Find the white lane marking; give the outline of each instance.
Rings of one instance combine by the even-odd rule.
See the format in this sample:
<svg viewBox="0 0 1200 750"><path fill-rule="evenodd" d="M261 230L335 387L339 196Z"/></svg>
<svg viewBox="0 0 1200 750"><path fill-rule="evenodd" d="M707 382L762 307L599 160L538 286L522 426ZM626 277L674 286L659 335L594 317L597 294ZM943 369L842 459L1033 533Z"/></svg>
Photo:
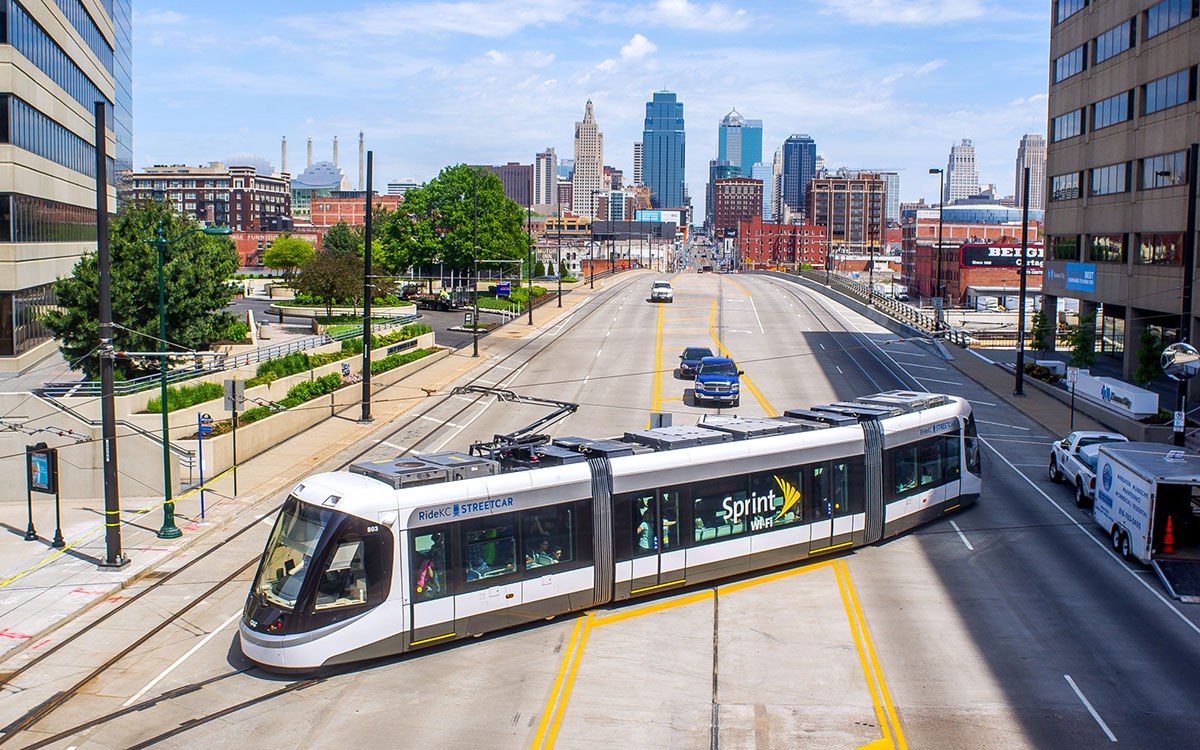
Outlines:
<svg viewBox="0 0 1200 750"><path fill-rule="evenodd" d="M385 440L381 440L377 439L375 442L378 444L400 450L404 450L402 447Z"/></svg>
<svg viewBox="0 0 1200 750"><path fill-rule="evenodd" d="M603 349L602 351L602 347L597 353L596 358L598 358L601 356Z"/></svg>
<svg viewBox="0 0 1200 750"><path fill-rule="evenodd" d="M949 523L954 529L968 550L974 551L974 548L965 535L952 518Z"/></svg>
<svg viewBox="0 0 1200 750"><path fill-rule="evenodd" d="M610 336L611 332L611 330L607 331L606 330L605 336L606 338Z"/></svg>
<svg viewBox="0 0 1200 750"><path fill-rule="evenodd" d="M839 374L844 374L840 367L839 367L835 365L835 370L836 368Z"/></svg>
<svg viewBox="0 0 1200 750"><path fill-rule="evenodd" d="M122 707L127 707L138 701L151 689L227 627L238 619L243 614L239 610L203 638L190 649L124 703Z"/></svg>
<svg viewBox="0 0 1200 750"><path fill-rule="evenodd" d="M1118 742L1115 736L1076 684L1069 674L1064 674L1064 677L1072 689L1094 719L1112 742Z"/></svg>
<svg viewBox="0 0 1200 750"><path fill-rule="evenodd" d="M963 386L964 384L959 382L942 380L920 376L914 376L908 373L913 379L918 380L939 383L959 386Z"/></svg>
<svg viewBox="0 0 1200 750"><path fill-rule="evenodd" d="M976 400L972 399L968 400L973 404L992 407L997 407L998 405L994 403L983 401Z"/></svg>
<svg viewBox="0 0 1200 750"><path fill-rule="evenodd" d="M582 382L581 385L586 385L588 381L590 376L585 376L585 377Z"/></svg>
<svg viewBox="0 0 1200 750"><path fill-rule="evenodd" d="M1010 424L1000 423L979 419L975 420L980 423L1010 428L1024 431L1028 432L1031 428L1022 427Z"/></svg>
<svg viewBox="0 0 1200 750"><path fill-rule="evenodd" d="M490 405L495 402L495 398L489 398L475 415L461 425L454 425L456 429L432 451L437 453L447 444L486 412ZM508 383L500 382L505 386L511 385L512 381L516 379L529 363L523 364L507 378Z"/></svg>
<svg viewBox="0 0 1200 750"><path fill-rule="evenodd" d="M269 526L273 526L274 518L264 517L259 519L259 523Z"/></svg>
<svg viewBox="0 0 1200 750"><path fill-rule="evenodd" d="M928 357L926 354L907 350L901 350L899 351L893 352L893 356L904 356L919 357L923 359Z"/></svg>
<svg viewBox="0 0 1200 750"><path fill-rule="evenodd" d="M760 319L755 305L752 297L748 296L753 311L757 322L760 328L760 333L765 334L765 330Z"/></svg>
<svg viewBox="0 0 1200 750"><path fill-rule="evenodd" d="M1200 627L1186 616L1177 608L1142 578L1135 574L1134 570L1118 557L1107 542L1098 539L1086 529L1070 514L1064 509L1025 474L1018 469L997 449L989 443L988 439L981 438L981 442L991 450L1006 464L1064 516L1081 532L1141 584L1196 633L1200 636Z"/></svg>
<svg viewBox="0 0 1200 750"><path fill-rule="evenodd" d="M945 367L926 365L907 362L902 363L908 367L915 367L925 369L929 369L940 370L944 371L948 369ZM899 362L893 358L893 361Z"/></svg>
<svg viewBox="0 0 1200 750"><path fill-rule="evenodd" d="M822 350L825 350L825 346L824 345L819 343L819 347L820 346Z"/></svg>

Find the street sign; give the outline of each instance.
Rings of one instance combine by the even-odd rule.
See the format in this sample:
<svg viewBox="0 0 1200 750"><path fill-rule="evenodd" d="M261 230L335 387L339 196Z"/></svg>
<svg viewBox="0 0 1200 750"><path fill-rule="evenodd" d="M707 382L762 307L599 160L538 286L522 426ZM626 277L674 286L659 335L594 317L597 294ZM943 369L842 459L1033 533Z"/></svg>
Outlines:
<svg viewBox="0 0 1200 750"><path fill-rule="evenodd" d="M57 494L58 488L58 460L56 448L50 448L43 442L36 445L26 447L28 484L31 491L49 494Z"/></svg>
<svg viewBox="0 0 1200 750"><path fill-rule="evenodd" d="M212 417L208 414L200 414L198 424L199 433L202 435L207 434L211 434L213 430L213 422Z"/></svg>
<svg viewBox="0 0 1200 750"><path fill-rule="evenodd" d="M1077 382L1079 367L1067 367L1067 382L1070 384L1074 384Z"/></svg>
<svg viewBox="0 0 1200 750"><path fill-rule="evenodd" d="M226 411L235 412L240 411L240 407L244 399L244 381L228 379L224 381L224 407Z"/></svg>
<svg viewBox="0 0 1200 750"><path fill-rule="evenodd" d="M464 313L464 320L463 327L472 327L474 322L473 316L473 312L468 311Z"/></svg>
<svg viewBox="0 0 1200 750"><path fill-rule="evenodd" d="M942 309L943 305L943 301L941 297L936 297L932 299L932 304L933 308L938 310Z"/></svg>
<svg viewBox="0 0 1200 750"><path fill-rule="evenodd" d="M1174 411L1173 430L1175 432L1180 433L1184 432L1185 420L1185 412L1181 411Z"/></svg>
<svg viewBox="0 0 1200 750"><path fill-rule="evenodd" d="M341 373L343 377L347 377L351 374L350 371L350 367L349 363L343 362L341 365Z"/></svg>
<svg viewBox="0 0 1200 750"><path fill-rule="evenodd" d="M509 297L511 294L511 282L507 281L501 281L496 284L496 290L495 292L497 297Z"/></svg>

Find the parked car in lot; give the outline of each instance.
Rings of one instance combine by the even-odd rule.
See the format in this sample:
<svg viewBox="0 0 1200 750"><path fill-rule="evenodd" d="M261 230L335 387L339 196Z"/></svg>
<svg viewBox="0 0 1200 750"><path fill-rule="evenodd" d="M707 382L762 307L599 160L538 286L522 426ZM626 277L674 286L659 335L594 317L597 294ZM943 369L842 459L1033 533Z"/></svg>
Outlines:
<svg viewBox="0 0 1200 750"><path fill-rule="evenodd" d="M688 378L694 378L699 368L700 363L704 358L713 357L713 353L711 349L707 347L686 347L680 357L680 361L679 372L681 377Z"/></svg>
<svg viewBox="0 0 1200 750"><path fill-rule="evenodd" d="M1071 433L1061 440L1054 442L1051 447L1048 470L1050 480L1055 483L1066 481L1074 485L1079 474L1081 466L1077 452L1085 446L1116 442L1128 442L1127 438L1118 433L1094 431L1077 431Z"/></svg>
<svg viewBox="0 0 1200 750"><path fill-rule="evenodd" d="M693 392L693 399L696 404L707 402L726 403L734 407L740 406L740 375L744 373L738 368L732 359L725 357L706 357L701 360L695 378L695 386Z"/></svg>
<svg viewBox="0 0 1200 750"><path fill-rule="evenodd" d="M673 290L670 283L666 281L655 281L652 285L650 297L650 301L661 302L673 302Z"/></svg>

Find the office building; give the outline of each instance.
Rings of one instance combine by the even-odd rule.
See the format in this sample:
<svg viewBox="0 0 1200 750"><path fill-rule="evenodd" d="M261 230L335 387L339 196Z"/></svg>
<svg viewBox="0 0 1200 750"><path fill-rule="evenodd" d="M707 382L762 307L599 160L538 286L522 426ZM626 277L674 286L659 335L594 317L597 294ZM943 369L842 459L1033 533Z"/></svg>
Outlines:
<svg viewBox="0 0 1200 750"><path fill-rule="evenodd" d="M782 199L783 172L782 147L777 148L773 156L772 167L772 220L776 222L781 222L782 210L783 206Z"/></svg>
<svg viewBox="0 0 1200 750"><path fill-rule="evenodd" d="M709 227L713 226L715 218L715 187L718 180L728 179L739 176L740 168L726 161L712 159L709 163L709 177L706 192L706 203L705 224Z"/></svg>
<svg viewBox="0 0 1200 750"><path fill-rule="evenodd" d="M398 195L403 195L410 190L420 187L420 183L414 178L401 179L388 182L386 188L387 195L395 196Z"/></svg>
<svg viewBox="0 0 1200 750"><path fill-rule="evenodd" d="M814 268L823 268L825 264L825 230L824 226L797 224L784 224L763 222L758 216L739 224L737 232L740 261L744 270L763 270L787 267L795 271L799 271L804 263Z"/></svg>
<svg viewBox="0 0 1200 750"><path fill-rule="evenodd" d="M885 220L887 224L898 224L900 220L900 175L895 172L885 171L879 173L885 184Z"/></svg>
<svg viewBox="0 0 1200 750"><path fill-rule="evenodd" d="M603 147L603 136L600 132L594 116L592 101L588 100L585 107L584 119L575 123L574 152L574 165L572 177L572 209L576 215L588 218L594 218L594 194L602 189Z"/></svg>
<svg viewBox="0 0 1200 750"><path fill-rule="evenodd" d="M510 162L501 166L483 166L483 168L499 177L503 185L504 194L523 208L530 206L533 192L533 175L534 167L530 165L523 165L516 162Z"/></svg>
<svg viewBox="0 0 1200 750"><path fill-rule="evenodd" d="M829 243L833 254L864 254L883 245L884 209L886 185L878 173L858 172L832 176L826 174L813 179L810 184L809 201L806 215L810 217L809 223L827 227Z"/></svg>
<svg viewBox="0 0 1200 750"><path fill-rule="evenodd" d="M754 164L762 161L762 120L747 120L735 109L726 115L720 123L718 133L718 151L717 160L729 162L739 168L741 176L750 177Z"/></svg>
<svg viewBox="0 0 1200 750"><path fill-rule="evenodd" d="M643 165L642 178L643 184L651 188L651 203L654 208L675 208L683 206L685 155L685 141L683 105L673 92L654 92L651 102L647 102L642 143L643 147Z"/></svg>
<svg viewBox="0 0 1200 750"><path fill-rule="evenodd" d="M772 221L775 183L772 165L766 164L760 162L752 166L751 177L763 183L763 198L761 214L763 221L768 222Z"/></svg>
<svg viewBox="0 0 1200 750"><path fill-rule="evenodd" d="M557 157L553 148L549 147L544 151L539 153L535 156L534 171L534 191L533 200L534 204L553 206L557 203L557 186L558 182L557 165Z"/></svg>
<svg viewBox="0 0 1200 750"><path fill-rule="evenodd" d="M816 165L817 159L815 142L811 136L804 134L794 134L784 141L782 152L782 203L796 213L805 212L809 204L809 184L816 174Z"/></svg>
<svg viewBox="0 0 1200 750"><path fill-rule="evenodd" d="M1034 210L1044 211L1046 147L1045 139L1039 134L1028 134L1022 137L1017 151L1014 190L1012 194L1015 198L1017 207L1023 206L1023 170L1028 167L1030 171L1029 192L1029 207Z"/></svg>
<svg viewBox="0 0 1200 750"><path fill-rule="evenodd" d="M227 166L221 162L212 162L203 167L171 166L156 166L133 172L126 181L119 193L122 203L143 200L170 201L177 212L191 217L204 224L229 227L235 231L285 231L291 227L291 201L289 176L273 172L268 164L263 167L248 165Z"/></svg>
<svg viewBox="0 0 1200 750"><path fill-rule="evenodd" d="M303 173L291 179L290 187L291 199L291 213L293 218L307 221L310 217L310 207L314 199L328 197L338 191L349 191L351 187L349 180L333 161L318 161L306 168Z"/></svg>
<svg viewBox="0 0 1200 750"><path fill-rule="evenodd" d="M1045 308L1057 309L1059 296L1078 298L1081 315L1095 313L1100 353L1120 358L1126 378L1137 368L1141 332L1148 327L1167 344L1177 339L1181 305L1182 262L1188 215L1188 147L1200 138L1200 114L1196 103L1197 67L1200 62L1200 20L1193 0L1115 0L1089 4L1077 1L1057 3L1050 38L1046 209L1047 261L1045 284ZM1191 344L1197 344L1197 325L1193 316ZM1194 397L1199 381L1191 381Z"/></svg>
<svg viewBox="0 0 1200 750"><path fill-rule="evenodd" d="M761 217L763 186L760 180L744 177L733 177L715 181L713 237L722 237L736 232L738 223Z"/></svg>
<svg viewBox="0 0 1200 750"><path fill-rule="evenodd" d="M643 144L640 142L634 142L633 167L633 187L641 187L643 184L644 158L643 153Z"/></svg>
<svg viewBox="0 0 1200 750"><path fill-rule="evenodd" d="M0 349L0 373L22 371L56 351L51 332L42 325L42 312L56 305L52 282L69 274L82 253L96 250L95 135L94 102L105 101L110 213L117 210L117 186L124 182L132 168L132 71L131 4L129 0L80 4L77 0L19 4L5 0L5 77L1 86L6 127L0 132L0 141L8 145L0 159Z"/></svg>
<svg viewBox="0 0 1200 750"><path fill-rule="evenodd" d="M961 199L971 198L979 193L979 183L978 172L975 159L975 152L972 141L968 139L963 139L960 144L952 146L949 156L945 174L943 202L949 204Z"/></svg>

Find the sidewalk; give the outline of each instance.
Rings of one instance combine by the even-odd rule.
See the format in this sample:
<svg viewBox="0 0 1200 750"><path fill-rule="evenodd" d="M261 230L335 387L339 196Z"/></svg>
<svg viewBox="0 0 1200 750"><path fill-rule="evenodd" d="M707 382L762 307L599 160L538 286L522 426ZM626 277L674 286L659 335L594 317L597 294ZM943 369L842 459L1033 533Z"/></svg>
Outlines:
<svg viewBox="0 0 1200 750"><path fill-rule="evenodd" d="M155 536L163 521L161 496L122 499L122 545L129 564L116 571L97 567L105 557L103 499L62 503L62 530L67 546L59 551L49 546L55 532L53 501L50 495L33 496L37 541L24 541L27 519L25 498L7 498L0 506L0 663L27 649L36 650L53 642L55 630L99 603L120 599L122 590L154 570L178 568L185 550L215 542L273 507L270 502L299 479L358 442L391 429L390 424L406 412L423 404L429 390L438 392L489 359L490 353L567 315L592 296L592 291L582 284L563 298L563 307L542 305L534 310L534 327L530 327L523 316L480 338L480 359L472 358L469 349L434 355L426 366L386 390L372 405L374 424L366 428L354 421L360 407L357 403L340 413L344 418L330 418L304 432L303 439L290 439L238 465L238 497L232 497L232 474L228 473L206 483L204 515L201 519L200 493L194 490L175 499L175 521L184 536L173 540L160 540ZM623 275L596 285L596 292L627 275ZM137 460L141 457L119 456L122 461Z"/></svg>

